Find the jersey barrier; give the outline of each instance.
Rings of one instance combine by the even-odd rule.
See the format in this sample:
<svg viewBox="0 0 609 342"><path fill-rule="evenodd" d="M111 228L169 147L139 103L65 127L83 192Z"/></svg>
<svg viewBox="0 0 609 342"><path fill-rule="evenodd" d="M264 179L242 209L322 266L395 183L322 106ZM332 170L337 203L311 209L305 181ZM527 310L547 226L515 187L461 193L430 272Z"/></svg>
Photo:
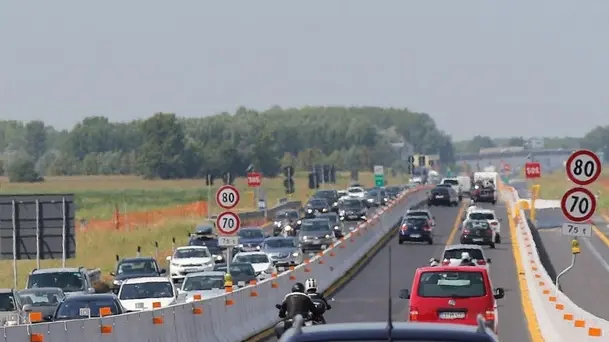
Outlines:
<svg viewBox="0 0 609 342"><path fill-rule="evenodd" d="M230 342L241 341L273 326L278 320L278 312L274 305L280 303L296 281L303 281L310 277L316 277L320 290L325 290L341 277L383 238L390 233L409 207L415 206L427 200L429 186L424 186L407 191L337 242L299 266L265 280L213 298L199 300L192 303L174 305L169 307L115 316L14 326L2 328L0 342L120 342L124 341L137 342L182 342L219 341Z"/></svg>
<svg viewBox="0 0 609 342"><path fill-rule="evenodd" d="M540 331L545 341L557 342L562 341L607 341L609 336L609 321L599 318L579 307L557 288L542 264L524 211L518 204L520 199L517 190L507 185L501 185L501 195L508 208L510 219L514 220L519 251L523 266L523 271L518 277L524 277Z"/></svg>

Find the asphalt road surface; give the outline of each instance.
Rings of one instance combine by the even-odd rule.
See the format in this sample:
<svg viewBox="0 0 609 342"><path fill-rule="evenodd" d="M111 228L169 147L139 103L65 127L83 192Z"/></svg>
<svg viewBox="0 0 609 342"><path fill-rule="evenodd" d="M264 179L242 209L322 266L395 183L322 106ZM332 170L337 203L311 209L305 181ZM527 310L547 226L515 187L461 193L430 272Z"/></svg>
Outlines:
<svg viewBox="0 0 609 342"><path fill-rule="evenodd" d="M574 267L560 278L560 288L576 304L587 311L601 318L609 319L609 307L605 300L605 294L609 288L609 240L601 238L609 234L609 229L606 222L599 217L595 222L595 230L589 239L580 239L581 254L577 255ZM561 228L553 228L539 229L538 232L544 249L550 259L553 271L549 270L550 275L554 277L569 266L572 260L571 245L571 237L561 236ZM550 220L564 222L564 218L560 211L541 210L542 216L538 215L538 221L550 215L556 215ZM543 222L538 223L541 227Z"/></svg>
<svg viewBox="0 0 609 342"><path fill-rule="evenodd" d="M377 321L387 321L388 296L393 297L392 319L396 321L405 321L408 313L408 300L397 299L400 288L411 288L415 270L419 267L427 265L431 257L440 258L446 244L458 243L458 234L451 234L458 218L459 208L449 207L435 207L431 209L436 218L435 245L408 243L399 246L396 236L369 261L368 265L334 295L335 300L332 304L332 310L324 314L328 323ZM522 308L518 279L511 247L509 229L505 207L501 205L496 205L497 214L502 220L502 243L494 250L489 249L485 251L492 260L491 275L494 287L504 287L506 296L498 301L499 335L503 342L523 342L530 341L529 329ZM389 280L388 275L389 257L392 264L392 277L391 281L392 293L388 295ZM389 255L387 246L391 246L392 254Z"/></svg>

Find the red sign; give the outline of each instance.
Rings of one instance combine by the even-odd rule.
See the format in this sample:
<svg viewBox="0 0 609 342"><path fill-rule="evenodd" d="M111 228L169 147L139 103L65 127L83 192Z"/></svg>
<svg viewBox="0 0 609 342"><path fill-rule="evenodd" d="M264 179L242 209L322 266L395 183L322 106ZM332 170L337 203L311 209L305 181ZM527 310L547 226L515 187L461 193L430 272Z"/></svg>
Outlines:
<svg viewBox="0 0 609 342"><path fill-rule="evenodd" d="M541 177L541 166L539 162L529 162L525 163L525 174L526 178L537 178Z"/></svg>
<svg viewBox="0 0 609 342"><path fill-rule="evenodd" d="M578 150L569 157L565 165L568 178L574 183L583 186L588 185L596 181L601 175L602 164L599 157L591 151L587 150Z"/></svg>
<svg viewBox="0 0 609 342"><path fill-rule="evenodd" d="M581 187L575 187L567 191L563 196L561 200L561 209L564 215L569 221L576 222L586 222L591 219L595 212L597 204L596 202L596 198L588 189Z"/></svg>
<svg viewBox="0 0 609 342"><path fill-rule="evenodd" d="M216 229L220 235L229 236L235 235L240 229L241 223L239 216L233 212L227 211L219 214L216 220Z"/></svg>
<svg viewBox="0 0 609 342"><path fill-rule="evenodd" d="M247 174L247 182L249 187L260 187L262 183L262 177L261 173L255 172L251 172Z"/></svg>

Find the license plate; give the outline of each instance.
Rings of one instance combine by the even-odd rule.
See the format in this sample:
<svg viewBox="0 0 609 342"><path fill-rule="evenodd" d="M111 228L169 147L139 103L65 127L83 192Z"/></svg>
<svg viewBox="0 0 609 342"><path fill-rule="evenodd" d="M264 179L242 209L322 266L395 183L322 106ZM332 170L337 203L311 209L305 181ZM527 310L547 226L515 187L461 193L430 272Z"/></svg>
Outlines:
<svg viewBox="0 0 609 342"><path fill-rule="evenodd" d="M439 314L439 318L448 320L461 319L465 318L465 313L463 312L442 312Z"/></svg>
<svg viewBox="0 0 609 342"><path fill-rule="evenodd" d="M441 195L440 195L435 197L438 199L441 199L445 197Z"/></svg>
<svg viewBox="0 0 609 342"><path fill-rule="evenodd" d="M484 240L481 238L474 238L473 241L476 242L481 242Z"/></svg>
<svg viewBox="0 0 609 342"><path fill-rule="evenodd" d="M82 317L89 317L90 315L90 308L80 308L79 311L79 315Z"/></svg>
<svg viewBox="0 0 609 342"><path fill-rule="evenodd" d="M136 309L143 309L144 307L144 303L136 303L135 306Z"/></svg>
<svg viewBox="0 0 609 342"><path fill-rule="evenodd" d="M419 234L411 234L410 237L415 238L419 238L422 236Z"/></svg>
<svg viewBox="0 0 609 342"><path fill-rule="evenodd" d="M313 241L313 244L318 245L322 243L319 241Z"/></svg>
<svg viewBox="0 0 609 342"><path fill-rule="evenodd" d="M198 271L198 269L196 268L188 268L184 270L184 272L189 273L193 273Z"/></svg>
<svg viewBox="0 0 609 342"><path fill-rule="evenodd" d="M321 245L321 249L326 249L327 247L327 245Z"/></svg>
<svg viewBox="0 0 609 342"><path fill-rule="evenodd" d="M357 218L357 216L355 215L350 215L347 217L352 218Z"/></svg>

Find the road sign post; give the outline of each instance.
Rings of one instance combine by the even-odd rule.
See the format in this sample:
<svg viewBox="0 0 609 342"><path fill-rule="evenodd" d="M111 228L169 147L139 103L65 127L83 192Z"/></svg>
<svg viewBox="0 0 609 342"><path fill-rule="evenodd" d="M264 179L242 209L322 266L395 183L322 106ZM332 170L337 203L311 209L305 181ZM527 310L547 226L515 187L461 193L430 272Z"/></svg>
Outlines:
<svg viewBox="0 0 609 342"><path fill-rule="evenodd" d="M216 202L219 207L223 209L229 210L235 208L238 204L240 200L240 195L238 190L234 186L230 185L225 185L220 187L216 193Z"/></svg>
<svg viewBox="0 0 609 342"><path fill-rule="evenodd" d="M375 186L380 187L384 186L385 184L384 171L384 167L381 165L375 165L374 168L374 174Z"/></svg>
<svg viewBox="0 0 609 342"><path fill-rule="evenodd" d="M218 242L219 246L226 247L227 253L227 271L230 272L230 264L232 256L232 251L233 247L239 244L238 232L241 226L241 223L239 215L230 210L236 207L240 200L240 195L238 189L231 185L225 185L220 187L216 193L216 202L219 207L226 210L218 215L216 219L216 231L218 235Z"/></svg>

